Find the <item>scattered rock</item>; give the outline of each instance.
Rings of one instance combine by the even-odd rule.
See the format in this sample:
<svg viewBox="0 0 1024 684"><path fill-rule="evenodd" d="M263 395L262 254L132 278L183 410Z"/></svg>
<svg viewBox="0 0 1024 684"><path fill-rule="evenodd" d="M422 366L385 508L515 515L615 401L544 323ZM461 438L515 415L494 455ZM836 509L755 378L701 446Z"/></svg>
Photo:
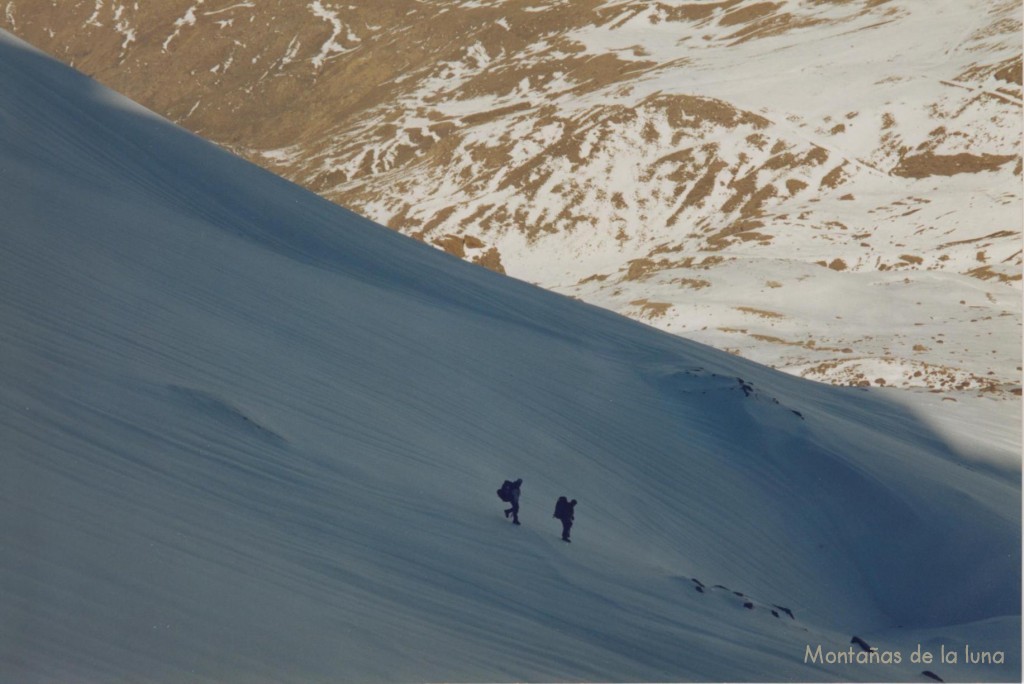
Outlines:
<svg viewBox="0 0 1024 684"><path fill-rule="evenodd" d="M775 604L772 605L776 608L786 613L791 619L795 620L795 617L791 609Z"/></svg>

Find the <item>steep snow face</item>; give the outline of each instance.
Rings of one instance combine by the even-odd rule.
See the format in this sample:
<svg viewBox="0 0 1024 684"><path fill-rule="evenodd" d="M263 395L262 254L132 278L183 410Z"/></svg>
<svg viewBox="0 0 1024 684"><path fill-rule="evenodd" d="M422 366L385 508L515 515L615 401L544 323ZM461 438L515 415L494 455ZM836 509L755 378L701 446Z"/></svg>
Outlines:
<svg viewBox="0 0 1024 684"><path fill-rule="evenodd" d="M142 103L365 216L477 263L801 376L838 384L923 387L950 392L969 390L1008 398L1021 390L1021 4L1015 0L795 0L499 2L392 0L358 3L299 0L148 3L10 0L0 24Z"/></svg>
<svg viewBox="0 0 1024 684"><path fill-rule="evenodd" d="M944 680L1020 678L1020 421L1015 404L986 400L955 405L897 391L835 388L795 378L468 264L378 226L211 146L3 34L0 38L0 181L5 189L0 277L0 541L0 678L11 681L428 681L920 679L914 648L989 651L990 662L931 665ZM510 526L493 491L507 477L523 477L522 528ZM579 500L572 545L561 543L551 509L561 493ZM900 663L848 663L853 635ZM969 441L964 409L990 422Z"/></svg>

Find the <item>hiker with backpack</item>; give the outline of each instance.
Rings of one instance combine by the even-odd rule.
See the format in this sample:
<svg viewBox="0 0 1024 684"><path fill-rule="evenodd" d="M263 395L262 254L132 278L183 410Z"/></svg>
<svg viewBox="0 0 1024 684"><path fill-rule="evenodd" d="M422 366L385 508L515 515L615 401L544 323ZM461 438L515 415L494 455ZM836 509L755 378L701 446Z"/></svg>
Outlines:
<svg viewBox="0 0 1024 684"><path fill-rule="evenodd" d="M504 511L506 519L512 515L512 523L516 525L521 524L518 518L519 506L520 490L522 482L522 478L515 481L504 481L502 487L497 491L499 498L503 501L511 503L511 507Z"/></svg>
<svg viewBox="0 0 1024 684"><path fill-rule="evenodd" d="M565 496L561 496L557 501L553 517L559 519L562 524L562 540L566 542L571 542L569 535L574 519L574 510L577 500L568 501Z"/></svg>

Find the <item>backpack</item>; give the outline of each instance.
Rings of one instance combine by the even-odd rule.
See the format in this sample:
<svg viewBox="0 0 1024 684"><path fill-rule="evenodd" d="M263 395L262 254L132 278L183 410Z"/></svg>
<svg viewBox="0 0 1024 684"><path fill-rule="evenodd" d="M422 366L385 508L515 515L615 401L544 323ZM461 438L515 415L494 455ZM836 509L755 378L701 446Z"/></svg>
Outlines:
<svg viewBox="0 0 1024 684"><path fill-rule="evenodd" d="M500 499L505 502L510 502L512 499L512 490L514 485L511 481L505 480L500 489L497 490L497 494Z"/></svg>
<svg viewBox="0 0 1024 684"><path fill-rule="evenodd" d="M561 496L557 501L553 517L560 519L564 518L568 514L569 504L567 499L565 496Z"/></svg>

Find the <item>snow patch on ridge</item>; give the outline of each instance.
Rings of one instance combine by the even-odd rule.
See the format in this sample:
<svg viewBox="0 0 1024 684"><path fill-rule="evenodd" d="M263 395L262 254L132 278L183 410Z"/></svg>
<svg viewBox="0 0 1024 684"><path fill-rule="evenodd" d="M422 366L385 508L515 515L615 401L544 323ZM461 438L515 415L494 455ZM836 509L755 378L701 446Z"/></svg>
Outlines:
<svg viewBox="0 0 1024 684"><path fill-rule="evenodd" d="M314 0L309 7L315 16L326 21L331 25L332 31L331 36L321 45L319 53L311 58L312 63L315 68L320 69L331 57L348 52L355 48L348 48L338 42L338 38L346 29L342 23L339 14L325 7L320 0ZM351 30L347 30L346 38L349 42L359 43L360 39Z"/></svg>
<svg viewBox="0 0 1024 684"><path fill-rule="evenodd" d="M187 26L193 26L197 23L196 10L204 4L205 0L197 0L195 5L188 8L183 16L173 22L174 31L165 40L162 45L162 51L167 52L168 47L173 40L179 36L182 29Z"/></svg>
<svg viewBox="0 0 1024 684"><path fill-rule="evenodd" d="M103 25L99 20L99 15L103 8L104 0L96 0L94 10L91 16L85 20L86 25L100 27Z"/></svg>

